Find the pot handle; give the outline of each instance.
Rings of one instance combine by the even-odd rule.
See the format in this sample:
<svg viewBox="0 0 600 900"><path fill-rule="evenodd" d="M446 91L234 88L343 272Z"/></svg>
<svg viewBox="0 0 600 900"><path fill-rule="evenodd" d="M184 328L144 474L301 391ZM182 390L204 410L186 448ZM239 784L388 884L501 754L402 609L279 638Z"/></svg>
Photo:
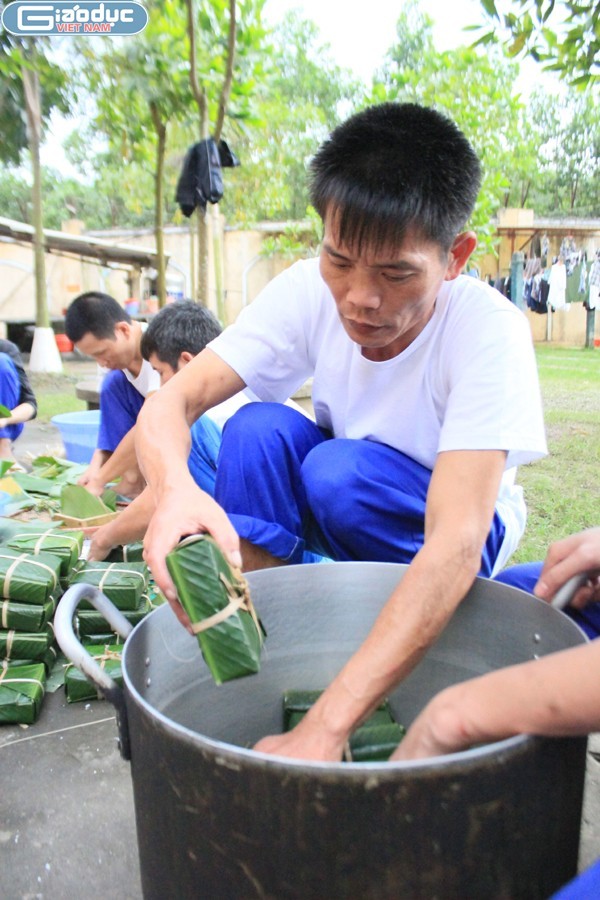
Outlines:
<svg viewBox="0 0 600 900"><path fill-rule="evenodd" d="M593 575L595 570L590 570L571 577L556 593L551 602L552 606L559 609L563 609L573 598L578 589L585 584L589 577Z"/></svg>
<svg viewBox="0 0 600 900"><path fill-rule="evenodd" d="M109 624L125 640L134 628L113 604L97 587L87 584L77 584L70 587L61 598L54 616L54 625L57 642L68 659L90 679L104 696L115 707L121 756L126 760L130 759L130 745L126 706L124 692L88 652L82 645L73 630L73 616L80 602L84 600L89 601L105 618Z"/></svg>

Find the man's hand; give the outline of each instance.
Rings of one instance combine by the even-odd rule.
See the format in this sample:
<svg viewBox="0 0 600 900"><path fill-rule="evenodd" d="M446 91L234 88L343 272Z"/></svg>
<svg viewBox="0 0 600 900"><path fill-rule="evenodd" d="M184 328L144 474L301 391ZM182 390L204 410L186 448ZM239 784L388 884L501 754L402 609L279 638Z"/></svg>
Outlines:
<svg viewBox="0 0 600 900"><path fill-rule="evenodd" d="M222 508L208 495L197 486L190 476L175 489L166 490L153 515L144 540L144 557L150 568L157 585L172 607L181 623L190 631L191 626L187 615L178 601L176 589L170 577L165 560L166 555L185 536L207 532L213 536L231 565L241 568L241 559L238 536Z"/></svg>
<svg viewBox="0 0 600 900"><path fill-rule="evenodd" d="M103 561L109 554L114 547L119 545L113 542L110 538L110 527L111 523L98 527L93 531L92 539L87 557L89 561Z"/></svg>
<svg viewBox="0 0 600 900"><path fill-rule="evenodd" d="M101 483L98 479L90 478L84 482L83 477L77 482L85 487L88 492L97 497L101 497L105 489L105 485Z"/></svg>
<svg viewBox="0 0 600 900"><path fill-rule="evenodd" d="M100 450L96 449L93 454L89 466L78 479L77 484L84 486L89 490L88 483L98 481L98 475L105 461L109 458L110 454L109 451ZM93 489L90 493L96 493L96 488Z"/></svg>
<svg viewBox="0 0 600 900"><path fill-rule="evenodd" d="M390 761L406 760L427 758L447 754L468 748L472 743L462 726L460 715L460 701L455 697L457 688L449 688L437 695L427 705L415 720L391 757Z"/></svg>
<svg viewBox="0 0 600 900"><path fill-rule="evenodd" d="M549 549L538 581L533 592L540 598L550 602L558 590L574 575L589 573L588 581L576 593L569 606L580 609L592 602L600 601L600 528L592 528L553 543Z"/></svg>
<svg viewBox="0 0 600 900"><path fill-rule="evenodd" d="M318 761L340 761L342 757L346 740L341 737L332 735L323 727L313 724L309 711L295 728L284 734L268 736L262 739L254 746L254 750L268 754L282 756L292 759L299 759Z"/></svg>

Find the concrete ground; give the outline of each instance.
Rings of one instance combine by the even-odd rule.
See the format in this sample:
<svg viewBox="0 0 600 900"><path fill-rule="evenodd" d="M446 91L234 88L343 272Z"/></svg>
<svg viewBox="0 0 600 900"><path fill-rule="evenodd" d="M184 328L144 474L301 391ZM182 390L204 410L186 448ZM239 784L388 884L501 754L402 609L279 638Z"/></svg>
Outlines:
<svg viewBox="0 0 600 900"><path fill-rule="evenodd" d="M97 893L108 900L137 900L141 895L132 790L129 765L121 759L116 745L117 731L111 706L103 700L67 705L63 687L45 697L39 720L29 727L0 724L0 897L4 900L74 900ZM600 735L593 735L589 743L579 868L584 869L600 856ZM61 440L54 426L28 422L17 447L19 459L29 453L60 452ZM83 377L90 377L89 364L78 364Z"/></svg>

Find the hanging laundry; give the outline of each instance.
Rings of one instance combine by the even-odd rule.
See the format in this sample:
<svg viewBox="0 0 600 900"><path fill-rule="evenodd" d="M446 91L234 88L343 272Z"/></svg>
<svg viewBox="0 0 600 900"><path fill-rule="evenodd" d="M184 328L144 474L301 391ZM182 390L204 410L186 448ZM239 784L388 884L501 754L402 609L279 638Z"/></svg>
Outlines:
<svg viewBox="0 0 600 900"><path fill-rule="evenodd" d="M186 154L176 190L176 200L185 216L189 217L197 206L204 211L208 202L215 204L223 197L223 181L221 168L239 166L240 162L222 139L218 144L211 137L193 145Z"/></svg>
<svg viewBox="0 0 600 900"><path fill-rule="evenodd" d="M564 260L560 259L552 265L550 270L548 304L554 310L568 308L566 300L567 274Z"/></svg>
<svg viewBox="0 0 600 900"><path fill-rule="evenodd" d="M587 309L592 310L600 307L600 251L597 251L595 258L592 264L588 279L589 285L589 292L586 304Z"/></svg>

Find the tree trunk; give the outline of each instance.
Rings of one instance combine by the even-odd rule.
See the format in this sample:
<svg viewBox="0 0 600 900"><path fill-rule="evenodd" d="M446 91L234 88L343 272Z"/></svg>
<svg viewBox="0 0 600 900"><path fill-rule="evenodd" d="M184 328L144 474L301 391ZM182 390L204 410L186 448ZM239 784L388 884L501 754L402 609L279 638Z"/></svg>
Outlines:
<svg viewBox="0 0 600 900"><path fill-rule="evenodd" d="M155 240L157 256L157 291L159 308L165 307L167 301L166 278L166 269L164 249L164 231L163 227L164 213L164 163L165 159L167 126L161 120L159 112L155 104L151 103L150 108L157 136L156 166L155 177Z"/></svg>
<svg viewBox="0 0 600 900"><path fill-rule="evenodd" d="M40 153L41 131L41 112L39 79L36 69L23 67L22 72L26 110L28 142L31 156L33 185L32 190L32 214L34 230L33 250L34 254L36 310L36 326L49 328L49 318L46 287L45 266L45 242L44 237Z"/></svg>
<svg viewBox="0 0 600 900"><path fill-rule="evenodd" d="M46 285L45 262L45 239L43 225L43 215L40 152L41 134L41 103L39 77L34 65L21 69L25 101L28 140L31 157L33 185L32 194L32 209L34 232L33 244L35 279L36 320L29 365L30 371L41 372L61 372L63 367L53 331L50 325ZM26 43L26 51L30 61L35 62L35 49L31 39Z"/></svg>

